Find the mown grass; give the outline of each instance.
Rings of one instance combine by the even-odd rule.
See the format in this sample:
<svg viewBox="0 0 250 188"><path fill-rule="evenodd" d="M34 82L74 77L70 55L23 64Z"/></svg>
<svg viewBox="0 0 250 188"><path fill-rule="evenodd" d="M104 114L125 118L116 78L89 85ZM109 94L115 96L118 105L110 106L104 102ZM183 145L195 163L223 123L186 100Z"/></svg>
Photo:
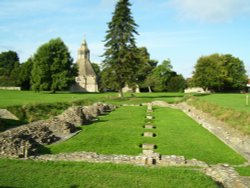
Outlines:
<svg viewBox="0 0 250 188"><path fill-rule="evenodd" d="M121 107L116 110L112 112L108 115L99 117L99 121L95 122L91 125L82 127L82 132L70 139L64 142L56 144L50 145L49 148L52 153L68 152L81 151L91 151L104 154L121 154L136 155L142 152L139 146L141 142L141 135L143 131L144 120L145 120L146 107Z"/></svg>
<svg viewBox="0 0 250 188"><path fill-rule="evenodd" d="M55 188L60 187L60 188L67 187L88 187L113 188L141 187L150 188L154 187L161 188L176 188L180 187L191 188L195 187L198 188L205 188L219 187L211 179L195 169L187 168L175 168L171 167L167 168L150 168L128 165L101 164L97 164L74 162L53 162L23 161L0 159L0 187L51 187Z"/></svg>
<svg viewBox="0 0 250 188"><path fill-rule="evenodd" d="M175 155L182 155L190 159L193 158L204 161L210 164L224 163L235 164L240 164L246 161L245 159L235 152L216 137L201 126L196 122L181 111L179 110L167 108L155 108L154 114L155 116L154 125L158 128L154 131L157 133L157 136L154 143L156 143L158 147L157 151L162 154Z"/></svg>
<svg viewBox="0 0 250 188"><path fill-rule="evenodd" d="M235 167L235 168L241 176L250 176L250 166L245 166L247 167Z"/></svg>
<svg viewBox="0 0 250 188"><path fill-rule="evenodd" d="M218 105L222 107L234 109L238 111L241 111L250 112L250 98L249 100L249 104L247 107L246 102L246 94L212 94L208 95L201 95L199 98L210 103Z"/></svg>
<svg viewBox="0 0 250 188"><path fill-rule="evenodd" d="M192 98L187 101L188 103L189 104L203 111L204 112L208 113L220 120L226 123L233 128L234 128L240 131L244 134L246 134L250 135L250 113L246 109L250 108L250 107L244 107L241 102L237 108L237 102L230 102L234 100L229 94L228 103L227 106L224 98L224 102L221 98L223 96L226 98L227 95L214 95L216 96L214 98L212 94L211 97L208 101L204 97L210 98L210 94L209 96L199 97L200 98L194 97ZM241 97L245 95L232 95L236 97L235 101L239 101L240 96ZM221 100L223 102L213 102L215 101L219 101Z"/></svg>
<svg viewBox="0 0 250 188"><path fill-rule="evenodd" d="M64 142L48 146L52 154L53 153L59 153L81 151L89 151L106 154L116 154L137 155L143 151L139 146L144 143L152 143L157 145L156 151L162 154L169 155L182 155L190 159L195 158L211 164L221 163L238 164L245 162L243 158L232 150L213 135L199 125L181 111L167 108L156 108L154 114L155 115L154 124L157 128L153 130L146 130L142 127L146 122L145 116L146 114L146 107L121 107L109 115L100 117L99 121L87 126L82 127L83 131L74 137ZM158 136L151 138L146 138L141 135L145 131L154 131Z"/></svg>

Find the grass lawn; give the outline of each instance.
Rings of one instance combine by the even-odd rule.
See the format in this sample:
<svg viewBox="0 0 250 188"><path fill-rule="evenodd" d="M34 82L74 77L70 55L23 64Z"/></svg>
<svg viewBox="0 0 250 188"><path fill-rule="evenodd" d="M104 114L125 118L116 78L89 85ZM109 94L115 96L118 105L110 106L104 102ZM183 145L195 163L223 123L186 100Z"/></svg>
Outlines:
<svg viewBox="0 0 250 188"><path fill-rule="evenodd" d="M121 104L125 103L132 104L138 104L146 102L149 102L153 100L161 100L169 102L175 102L181 99L185 95L182 93L142 93L134 94L135 97L131 97L131 94L127 93L124 99L116 98L118 93L77 93L63 92L59 92L55 94L51 94L47 92L36 93L32 91L14 91L0 90L0 108L4 108L8 106L24 105L31 104L37 104L65 102L70 103L76 101L83 101L85 100L94 102L99 101L109 102L115 104Z"/></svg>
<svg viewBox="0 0 250 188"><path fill-rule="evenodd" d="M250 176L250 166L245 166L247 167L235 167L235 168L241 176Z"/></svg>
<svg viewBox="0 0 250 188"><path fill-rule="evenodd" d="M238 164L245 162L244 158L232 150L216 137L201 126L181 111L179 110L167 108L155 108L154 113L155 116L154 125L158 128L154 131L159 135L155 138L155 142L158 146L157 151L162 154L175 155L182 155L190 159L193 158L204 161L211 164L221 163Z"/></svg>
<svg viewBox="0 0 250 188"><path fill-rule="evenodd" d="M250 112L250 98L249 99L249 106L246 106L246 95L244 94L213 94L209 95L206 95L202 96L202 94L199 98L208 102L219 105L220 106L235 109L239 111L243 111ZM250 97L250 95L248 96Z"/></svg>
<svg viewBox="0 0 250 188"><path fill-rule="evenodd" d="M55 94L51 94L47 92L44 92L36 93L32 91L14 91L0 90L0 107L3 108L9 106L23 105L32 104L53 103L64 102L71 102L79 100L96 100L101 99L106 97L110 97L115 95L115 93L102 94L100 93L75 93L63 92L59 92Z"/></svg>
<svg viewBox="0 0 250 188"><path fill-rule="evenodd" d="M180 187L191 188L195 187L198 188L210 188L219 187L211 179L195 169L187 168L150 168L128 165L101 164L97 164L74 162L48 162L26 161L20 161L4 159L0 159L0 187L54 187L52 188L61 187L59 188L65 187L69 188L84 187L117 188L117 187L121 188L146 187L150 188L154 187L161 188L176 188Z"/></svg>
<svg viewBox="0 0 250 188"><path fill-rule="evenodd" d="M64 142L56 144L50 145L49 147L52 153L66 152L83 151L91 151L104 154L118 154L137 155L142 152L139 146L142 140L141 133L142 135L146 111L146 107L121 107L116 110L112 112L108 115L99 117L99 121L87 126L82 127L83 131L74 137Z"/></svg>
<svg viewBox="0 0 250 188"><path fill-rule="evenodd" d="M74 137L64 142L48 146L52 153L56 153L80 151L91 151L106 154L117 154L138 155L141 151L140 144L145 143L152 143L157 144L158 148L155 150L161 154L170 155L182 155L190 159L195 158L211 164L218 163L240 164L244 162L245 160L213 135L199 125L181 111L167 108L156 108L154 113L155 117L154 124L157 128L153 130L158 135L153 138L146 138L141 136L144 131L143 126L145 122L146 107L120 107L109 115L105 116L101 116L99 121L87 126L82 127L83 131Z"/></svg>

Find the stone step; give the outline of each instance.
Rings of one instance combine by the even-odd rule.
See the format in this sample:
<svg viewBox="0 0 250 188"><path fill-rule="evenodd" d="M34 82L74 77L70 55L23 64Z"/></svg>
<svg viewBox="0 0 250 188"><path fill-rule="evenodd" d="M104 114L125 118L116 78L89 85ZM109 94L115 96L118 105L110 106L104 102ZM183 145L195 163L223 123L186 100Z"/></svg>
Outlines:
<svg viewBox="0 0 250 188"><path fill-rule="evenodd" d="M146 129L155 129L156 127L152 125L148 124L143 127Z"/></svg>
<svg viewBox="0 0 250 188"><path fill-rule="evenodd" d="M146 150L152 150L156 148L156 145L154 144L144 143L143 145L142 143L142 148Z"/></svg>
<svg viewBox="0 0 250 188"><path fill-rule="evenodd" d="M145 137L155 137L157 135L155 133L151 132L144 132L143 135Z"/></svg>

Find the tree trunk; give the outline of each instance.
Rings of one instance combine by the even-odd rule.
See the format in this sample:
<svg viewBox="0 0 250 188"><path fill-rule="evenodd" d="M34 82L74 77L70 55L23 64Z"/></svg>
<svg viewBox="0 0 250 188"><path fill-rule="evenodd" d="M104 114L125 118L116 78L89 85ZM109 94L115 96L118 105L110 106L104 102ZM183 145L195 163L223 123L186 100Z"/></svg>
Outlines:
<svg viewBox="0 0 250 188"><path fill-rule="evenodd" d="M148 89L149 93L152 93L151 86L148 86Z"/></svg>
<svg viewBox="0 0 250 188"><path fill-rule="evenodd" d="M122 89L119 89L118 94L118 95L120 98L124 98L124 95Z"/></svg>

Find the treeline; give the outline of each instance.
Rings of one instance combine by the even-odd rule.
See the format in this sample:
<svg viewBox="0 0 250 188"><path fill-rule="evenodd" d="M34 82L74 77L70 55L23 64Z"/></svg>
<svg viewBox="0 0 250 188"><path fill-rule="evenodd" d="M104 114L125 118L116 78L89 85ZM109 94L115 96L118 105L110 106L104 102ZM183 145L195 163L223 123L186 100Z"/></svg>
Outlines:
<svg viewBox="0 0 250 188"><path fill-rule="evenodd" d="M77 69L73 62L67 47L61 39L57 38L58 39L53 39L39 47L36 53L24 63L20 63L17 53L13 51L3 52L0 55L0 86L20 86L24 90L45 91L43 90L54 92L58 90L63 90L68 89L73 82L74 78L77 73Z"/></svg>
<svg viewBox="0 0 250 188"><path fill-rule="evenodd" d="M77 74L77 65L73 63L73 58L71 57L67 47L61 39L57 38L58 39L53 39L39 47L33 57L31 57L23 63L20 63L17 52L9 51L0 53L0 86L18 86L22 88L22 90L47 91L56 92L54 91L68 90L74 82L75 77ZM132 83L127 83L131 88L139 86L142 91L183 91L186 86L186 82L183 76L172 70L172 66L170 60L166 60L159 64L157 60L152 60L145 46L137 49L137 63L140 67L134 76L136 77L136 82ZM113 82L112 71L105 67L96 63L91 63L97 75L97 79L100 91L117 91L116 82Z"/></svg>

